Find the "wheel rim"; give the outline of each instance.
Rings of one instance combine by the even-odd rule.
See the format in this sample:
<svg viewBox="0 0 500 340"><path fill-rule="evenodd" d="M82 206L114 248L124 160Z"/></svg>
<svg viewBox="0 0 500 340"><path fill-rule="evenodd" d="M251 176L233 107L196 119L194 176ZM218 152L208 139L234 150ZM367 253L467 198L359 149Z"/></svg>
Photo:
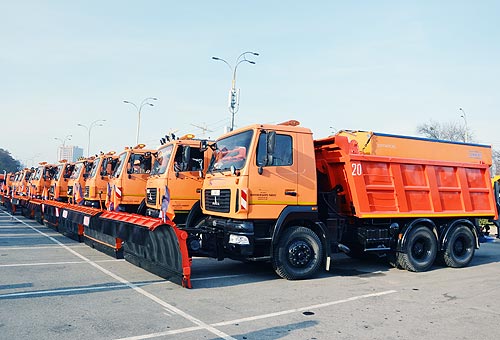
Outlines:
<svg viewBox="0 0 500 340"><path fill-rule="evenodd" d="M303 267L307 266L313 257L313 251L310 245L306 242L299 240L301 241L296 241L292 243L289 247L288 252L288 259L291 264L296 267Z"/></svg>
<svg viewBox="0 0 500 340"><path fill-rule="evenodd" d="M472 244L470 240L465 236L463 235L458 236L453 243L453 253L457 256L463 256L467 254L472 246Z"/></svg>
<svg viewBox="0 0 500 340"><path fill-rule="evenodd" d="M430 241L426 238L418 238L413 245L412 250L412 255L414 259L420 260L424 260L429 256L431 247L430 245Z"/></svg>

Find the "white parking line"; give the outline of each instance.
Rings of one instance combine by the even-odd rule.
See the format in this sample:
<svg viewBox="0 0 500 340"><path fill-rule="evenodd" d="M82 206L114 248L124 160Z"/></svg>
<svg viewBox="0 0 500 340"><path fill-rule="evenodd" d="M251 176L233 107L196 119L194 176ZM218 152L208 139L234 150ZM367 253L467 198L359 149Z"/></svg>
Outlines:
<svg viewBox="0 0 500 340"><path fill-rule="evenodd" d="M185 312L174 306L173 306L141 288L136 284L134 284L114 273L100 266L96 263L75 251L56 239L48 235L43 232L19 219L11 214L12 218L22 223L38 233L45 236L55 243L59 245L74 255L80 258L105 274L111 277L160 305L171 310L178 315L197 325L202 329L204 329L224 339L236 340L236 339L225 333Z"/></svg>
<svg viewBox="0 0 500 340"><path fill-rule="evenodd" d="M87 261L67 261L65 262L60 262L32 263L28 263L12 264L8 264L0 265L0 267L14 267L35 266L48 266L53 265L74 264L87 264ZM126 260L122 259L111 259L109 260L103 260L93 261L97 263L110 262L123 262Z"/></svg>
<svg viewBox="0 0 500 340"><path fill-rule="evenodd" d="M126 285L122 284L116 284L114 285L107 285L79 288L56 289L52 290L35 291L15 293L1 294L0 299L6 299L20 297L38 296L51 295L65 293L81 292L92 291L106 290L122 288L130 288ZM136 283L137 286L141 286L152 285L166 282L164 281L160 282Z"/></svg>
<svg viewBox="0 0 500 340"><path fill-rule="evenodd" d="M327 307L335 305L354 301L369 298L381 296L394 293L398 291L392 290L362 295L334 301L292 309L271 313L259 315L216 323L211 324L210 326L217 327L243 323L262 319L269 318L300 312ZM115 340L140 340L176 334L185 333L201 329L201 327L189 327L175 330L171 330L164 332L160 332L137 336L117 339Z"/></svg>
<svg viewBox="0 0 500 340"><path fill-rule="evenodd" d="M46 236L44 235L39 235L35 233L14 233L12 234L4 234L0 235L0 239L10 238L27 237L34 237ZM53 233L49 234L46 235L50 236L61 236L61 234L56 233Z"/></svg>
<svg viewBox="0 0 500 340"><path fill-rule="evenodd" d="M56 245L52 246L35 246L15 247L0 247L0 251L5 250L31 250L50 249L60 249L60 246ZM73 248L88 248L88 246L86 245L82 245L77 243L74 245L67 245L68 247Z"/></svg>

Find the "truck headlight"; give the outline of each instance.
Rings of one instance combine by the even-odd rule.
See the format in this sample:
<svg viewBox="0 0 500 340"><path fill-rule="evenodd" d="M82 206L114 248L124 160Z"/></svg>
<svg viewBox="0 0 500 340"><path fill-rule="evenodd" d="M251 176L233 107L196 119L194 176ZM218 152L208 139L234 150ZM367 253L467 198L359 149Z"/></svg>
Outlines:
<svg viewBox="0 0 500 340"><path fill-rule="evenodd" d="M229 234L229 242L230 244L249 245L250 243L248 237L240 235Z"/></svg>

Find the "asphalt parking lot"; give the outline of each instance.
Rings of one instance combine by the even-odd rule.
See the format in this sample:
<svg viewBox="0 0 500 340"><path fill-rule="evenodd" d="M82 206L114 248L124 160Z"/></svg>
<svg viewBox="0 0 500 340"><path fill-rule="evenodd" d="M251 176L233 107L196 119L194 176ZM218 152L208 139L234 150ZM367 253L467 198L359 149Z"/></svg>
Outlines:
<svg viewBox="0 0 500 340"><path fill-rule="evenodd" d="M496 238L482 245L469 268L455 269L436 266L426 273L412 273L392 268L383 261L362 262L340 255L335 258L332 271L322 273L312 280L288 281L277 278L270 266L263 264L244 264L236 262L194 258L192 270L193 289L185 289L122 260L117 260L19 215L12 216L0 208L0 339L266 339L500 339L500 241Z"/></svg>

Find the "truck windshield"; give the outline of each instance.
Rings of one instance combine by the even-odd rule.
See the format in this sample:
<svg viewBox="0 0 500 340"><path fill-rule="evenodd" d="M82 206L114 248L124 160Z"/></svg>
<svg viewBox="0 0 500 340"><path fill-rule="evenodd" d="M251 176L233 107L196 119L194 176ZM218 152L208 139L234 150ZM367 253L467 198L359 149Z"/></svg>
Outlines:
<svg viewBox="0 0 500 340"><path fill-rule="evenodd" d="M127 152L122 152L124 153L120 154L114 171L112 175L112 177L118 178L121 174L123 168L125 164L125 161L127 156Z"/></svg>
<svg viewBox="0 0 500 340"><path fill-rule="evenodd" d="M70 178L71 175L74 168L74 164L67 164L64 170L64 173L63 177L66 178Z"/></svg>
<svg viewBox="0 0 500 340"><path fill-rule="evenodd" d="M171 156L173 148L173 147L172 143L158 150L157 154L158 154L154 162L152 172L151 170L151 175L157 175L162 174L166 172L167 166Z"/></svg>
<svg viewBox="0 0 500 340"><path fill-rule="evenodd" d="M38 167L36 171L36 173L34 179L35 180L39 180L43 171L43 167Z"/></svg>
<svg viewBox="0 0 500 340"><path fill-rule="evenodd" d="M248 130L235 135L230 136L217 141L216 144L216 148L213 153L211 161L207 172L223 171L227 171L233 166L237 169L241 169L246 165L247 154L253 135L253 130Z"/></svg>
<svg viewBox="0 0 500 340"><path fill-rule="evenodd" d="M92 164L92 168L90 170L88 178L94 178L96 176L98 168L99 168L100 163L102 163L102 159L101 158L96 158Z"/></svg>
<svg viewBox="0 0 500 340"><path fill-rule="evenodd" d="M117 162L116 158L110 157L103 159L100 174L102 176L107 176L112 174Z"/></svg>
<svg viewBox="0 0 500 340"><path fill-rule="evenodd" d="M78 179L79 177L84 164L82 163L76 163L73 171L70 177L70 179Z"/></svg>
<svg viewBox="0 0 500 340"><path fill-rule="evenodd" d="M59 180L63 171L64 164L61 164L57 166L54 176L54 178L57 182Z"/></svg>

